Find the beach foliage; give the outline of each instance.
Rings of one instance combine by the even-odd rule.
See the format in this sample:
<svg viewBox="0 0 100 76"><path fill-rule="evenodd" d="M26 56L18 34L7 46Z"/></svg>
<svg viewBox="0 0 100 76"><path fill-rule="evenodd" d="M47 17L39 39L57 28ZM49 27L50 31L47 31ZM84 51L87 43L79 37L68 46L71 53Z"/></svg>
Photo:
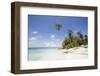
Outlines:
<svg viewBox="0 0 100 76"><path fill-rule="evenodd" d="M88 43L88 36L87 35L83 35L81 32L77 32L77 36L76 34L74 37L73 32L72 30L68 30L67 34L68 33L67 35L69 35L65 37L62 43L62 45L63 49L67 48L67 49L75 47L78 47L82 45L87 45Z"/></svg>

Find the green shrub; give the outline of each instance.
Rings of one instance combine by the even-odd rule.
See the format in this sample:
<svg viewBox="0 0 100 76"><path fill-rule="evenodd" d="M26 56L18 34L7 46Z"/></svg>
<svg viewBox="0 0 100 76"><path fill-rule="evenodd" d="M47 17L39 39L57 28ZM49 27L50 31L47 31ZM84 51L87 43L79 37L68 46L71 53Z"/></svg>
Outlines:
<svg viewBox="0 0 100 76"><path fill-rule="evenodd" d="M79 46L79 45L78 41L75 37L72 41L73 46L75 47Z"/></svg>
<svg viewBox="0 0 100 76"><path fill-rule="evenodd" d="M73 43L70 43L67 45L66 46L67 49L72 48L74 47Z"/></svg>

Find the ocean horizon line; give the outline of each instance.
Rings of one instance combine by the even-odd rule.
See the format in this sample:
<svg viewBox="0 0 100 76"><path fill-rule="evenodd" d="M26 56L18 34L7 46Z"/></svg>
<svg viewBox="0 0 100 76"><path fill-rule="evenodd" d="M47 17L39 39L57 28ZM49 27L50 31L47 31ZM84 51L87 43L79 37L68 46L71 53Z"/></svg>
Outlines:
<svg viewBox="0 0 100 76"><path fill-rule="evenodd" d="M36 49L41 48L63 48L61 47L30 47L27 49L35 49L38 48Z"/></svg>

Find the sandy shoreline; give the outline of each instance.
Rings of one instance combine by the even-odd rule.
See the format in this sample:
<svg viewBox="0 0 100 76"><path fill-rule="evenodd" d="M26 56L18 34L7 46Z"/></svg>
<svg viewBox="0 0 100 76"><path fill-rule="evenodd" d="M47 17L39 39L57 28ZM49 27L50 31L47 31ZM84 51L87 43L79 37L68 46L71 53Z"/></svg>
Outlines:
<svg viewBox="0 0 100 76"><path fill-rule="evenodd" d="M77 47L69 49L56 49L56 51L49 53L47 55L43 55L45 56L40 59L41 60L69 60L82 59L87 59L88 57L88 48L84 48L82 45L81 47Z"/></svg>
<svg viewBox="0 0 100 76"><path fill-rule="evenodd" d="M88 51L87 48L81 47L74 47L76 48L66 49L62 49L61 51L65 53L72 53L83 54L87 54Z"/></svg>
<svg viewBox="0 0 100 76"><path fill-rule="evenodd" d="M80 47L77 47L69 49L65 50L67 49L60 50L64 53L66 54L64 54L66 59L84 59L88 58L88 48Z"/></svg>

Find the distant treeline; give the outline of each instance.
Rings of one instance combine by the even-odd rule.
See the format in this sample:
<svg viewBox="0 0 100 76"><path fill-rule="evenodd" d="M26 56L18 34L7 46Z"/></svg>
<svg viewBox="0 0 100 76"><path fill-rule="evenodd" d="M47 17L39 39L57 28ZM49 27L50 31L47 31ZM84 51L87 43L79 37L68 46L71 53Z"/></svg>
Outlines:
<svg viewBox="0 0 100 76"><path fill-rule="evenodd" d="M67 48L67 49L75 47L78 47L82 45L87 45L88 43L88 36L87 35L83 35L81 32L77 32L77 36L76 34L74 37L73 32L72 30L68 30L67 34L68 32L68 34L64 39L62 43L62 45L63 49Z"/></svg>

